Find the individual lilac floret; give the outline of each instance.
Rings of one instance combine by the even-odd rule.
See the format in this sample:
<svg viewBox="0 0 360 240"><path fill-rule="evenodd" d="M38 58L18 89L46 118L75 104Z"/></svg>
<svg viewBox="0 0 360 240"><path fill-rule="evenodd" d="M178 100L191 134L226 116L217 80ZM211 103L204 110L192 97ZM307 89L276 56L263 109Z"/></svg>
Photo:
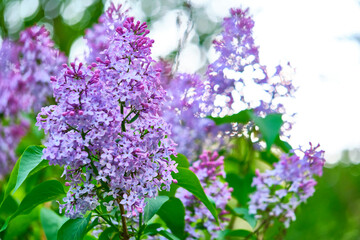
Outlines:
<svg viewBox="0 0 360 240"><path fill-rule="evenodd" d="M37 119L37 125L49 133L49 140L45 143L44 156L52 164L64 165L66 178L70 187L61 209L65 207L65 215L74 219L89 210L93 210L101 203L110 211L114 208L123 206L126 212L126 216L135 216L145 208L145 198L155 197L160 189L169 190L173 180L171 173L176 171L176 163L169 157L175 153L174 144L169 137L170 133L169 127L158 113L164 100L165 93L159 84L160 73L151 65L154 61L150 56L153 41L147 37L146 23L134 22L134 18L126 18L122 27L117 28L110 33L108 48L103 51L97 59L97 64L93 63L86 67L81 63L65 66L62 74L59 78L52 77L56 105L43 108Z"/></svg>
<svg viewBox="0 0 360 240"><path fill-rule="evenodd" d="M100 53L109 47L110 40L109 37L113 31L119 27L122 27L127 15L128 10L123 9L122 5L116 5L113 3L111 3L110 6L104 14L99 17L99 23L94 25L91 29L87 29L84 37L87 41L87 45L89 48L89 52L86 58L87 62L96 62L96 58L100 56Z"/></svg>
<svg viewBox="0 0 360 240"><path fill-rule="evenodd" d="M230 9L231 16L224 19L223 26L223 32L214 42L214 47L219 56L216 60L208 66L207 75L212 91L215 91L214 100L221 99L225 104L216 107L214 114L232 114L234 106L242 110L252 108L260 117L270 113L278 113L285 114L285 110L283 104L283 99L292 96L295 90L293 85L289 78L292 74L290 65L284 66L278 66L272 74L266 66L260 64L259 57L259 47L255 45L253 34L254 21L249 15L249 9ZM291 120L286 126L287 130L291 128Z"/></svg>
<svg viewBox="0 0 360 240"><path fill-rule="evenodd" d="M319 146L313 147L310 142L310 149L305 151L301 151L303 156L301 157L293 153L290 155L282 155L279 162L274 164L274 169L261 173L257 169L256 176L253 180L252 186L256 187L256 191L251 196L249 209L249 213L255 214L258 219L276 218L283 222L286 228L289 227L290 222L295 220L295 211L298 206L312 196L315 190L314 187L317 183L314 179L315 176L321 176L325 161L324 156L324 151L319 150Z"/></svg>
<svg viewBox="0 0 360 240"><path fill-rule="evenodd" d="M229 219L225 218L224 215L228 213L224 210L231 197L232 188L229 188L227 183L223 180L225 176L224 167L224 156L219 156L217 152L204 151L200 156L198 160L194 162L190 168L197 176L207 196L214 201L216 207L219 211L220 226L217 225L215 220L209 211L199 200L186 190L181 187L176 194L176 195L183 203L185 207L185 231L190 234L187 239L199 239L202 235L203 227L211 234L211 239L217 239L217 234L220 229L224 227Z"/></svg>

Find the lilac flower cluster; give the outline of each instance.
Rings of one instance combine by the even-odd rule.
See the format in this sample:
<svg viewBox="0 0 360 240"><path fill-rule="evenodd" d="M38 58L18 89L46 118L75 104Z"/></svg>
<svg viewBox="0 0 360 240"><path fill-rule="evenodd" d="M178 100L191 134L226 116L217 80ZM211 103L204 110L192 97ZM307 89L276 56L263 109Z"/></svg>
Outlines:
<svg viewBox="0 0 360 240"><path fill-rule="evenodd" d="M113 31L119 27L122 27L127 15L128 10L123 10L122 5L116 5L113 3L111 3L109 8L106 11L99 19L99 23L94 25L93 28L87 29L85 33L85 37L89 50L89 52L86 58L87 62L95 62L97 57L99 57L100 53L109 47L110 40L109 37Z"/></svg>
<svg viewBox="0 0 360 240"><path fill-rule="evenodd" d="M261 173L257 169L256 176L253 180L252 186L256 187L256 192L252 194L249 208L249 212L256 215L257 218L270 218L275 217L284 223L285 227L289 226L290 222L295 220L295 210L300 204L306 201L309 197L313 195L316 182L313 176L321 176L325 161L324 156L324 151L319 150L319 146L313 147L310 143L310 148L305 151L301 151L304 155L300 157L294 153L290 155L282 155L280 161L274 164L274 169Z"/></svg>
<svg viewBox="0 0 360 240"><path fill-rule="evenodd" d="M162 70L161 75L161 81L162 85L167 91L167 101L162 110L162 114L167 123L170 123L172 127L172 131L171 136L177 145L177 152L185 154L190 161L196 160L197 156L202 152L202 148L205 144L209 146L216 142L218 132L225 127L216 127L212 120L203 117L210 114L211 105L208 101L210 93L209 91L208 84L197 74L193 74L179 73L174 76L171 75L171 65L163 60L156 65ZM187 138L187 142L183 140Z"/></svg>
<svg viewBox="0 0 360 240"><path fill-rule="evenodd" d="M49 32L43 27L37 26L33 26L20 33L20 38L18 42L14 42L6 39L2 43L0 51L0 64L1 68L0 77L0 120L2 121L0 131L1 144L0 164L3 174L10 170L16 159L14 152L19 141L26 133L28 128L28 124L21 114L25 112L38 111L51 95L50 76L56 73L61 67L61 63L67 60L58 50L53 48L54 44L49 36Z"/></svg>
<svg viewBox="0 0 360 240"><path fill-rule="evenodd" d="M233 104L239 104L242 109L252 108L260 117L270 113L278 113L285 114L285 110L282 103L282 99L293 95L295 89L289 77L291 77L291 69L290 65L284 66L278 66L273 74L269 74L269 69L265 66L260 64L259 57L259 47L255 45L254 39L252 33L254 25L254 21L249 15L249 10L235 9L230 9L231 16L224 19L223 26L224 30L219 38L213 41L215 49L219 56L216 61L209 65L206 73L210 83L211 89L216 93L212 95L214 99L222 96L226 104L215 109L215 114L227 114L233 112ZM291 129L291 120L287 125L287 129ZM256 94L253 93L256 89Z"/></svg>
<svg viewBox="0 0 360 240"><path fill-rule="evenodd" d="M107 46L96 59L97 63L92 63L86 67L82 63L65 66L60 77L52 77L54 94L57 104L43 108L37 119L37 125L49 134L49 140L45 143L44 156L52 164L64 165L66 178L70 187L61 209L65 208L65 215L72 218L78 217L102 204L110 211L115 207L124 207L127 217L135 216L145 208L144 199L155 197L160 189L168 190L173 180L171 173L176 171L176 164L170 157L175 151L173 141L169 138L170 132L169 127L158 113L164 100L164 91L160 85L160 73L152 65L155 61L150 57L153 40L147 37L148 32L146 23L135 22L133 18L127 17L120 26L113 30L107 32L109 42ZM111 16L108 10L105 22L110 21Z"/></svg>
<svg viewBox="0 0 360 240"><path fill-rule="evenodd" d="M220 226L217 225L212 215L206 207L201 203L190 193L184 189L179 189L176 195L183 203L185 207L185 231L190 234L187 239L199 239L201 236L201 231L197 227L200 225L206 229L211 235L211 239L216 239L218 231L225 226L225 221L230 220L223 216L228 213L224 210L227 203L231 197L232 188L229 188L227 183L222 182L224 177L225 177L223 157L219 156L217 152L204 151L199 157L199 160L195 161L190 168L197 176L207 196L213 200L217 209L220 209L219 218L220 222Z"/></svg>

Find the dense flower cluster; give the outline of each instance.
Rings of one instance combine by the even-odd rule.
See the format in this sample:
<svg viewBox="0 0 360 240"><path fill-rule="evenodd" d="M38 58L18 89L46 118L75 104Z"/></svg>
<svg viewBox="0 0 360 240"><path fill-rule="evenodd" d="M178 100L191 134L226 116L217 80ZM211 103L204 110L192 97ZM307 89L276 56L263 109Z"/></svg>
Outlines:
<svg viewBox="0 0 360 240"><path fill-rule="evenodd" d="M257 214L257 218L266 217L275 217L279 219L288 227L291 221L295 220L295 210L301 203L306 201L309 197L313 195L316 182L313 176L321 176L325 161L324 156L324 151L318 150L319 146L313 147L310 143L310 148L303 152L302 158L295 154L287 155L282 155L280 161L274 164L274 169L262 173L256 172L256 176L253 180L252 186L256 187L256 192L252 194L249 209L250 214Z"/></svg>
<svg viewBox="0 0 360 240"><path fill-rule="evenodd" d="M0 139L4 139L1 143L0 150L1 148L0 161L1 171L4 175L12 166L16 159L14 152L18 143L27 131L28 125L27 121L21 115L21 113L40 110L40 107L46 102L48 97L51 97L50 76L61 70L61 63L67 60L59 51L53 48L54 44L49 36L49 32L42 26L33 26L21 32L19 41L15 42L5 39L2 44L0 51L0 65L1 69L0 76L0 119L1 123L0 132Z"/></svg>
<svg viewBox="0 0 360 240"><path fill-rule="evenodd" d="M222 106L217 106L215 110L216 114L225 114L233 112L233 104L237 104L243 109L252 108L260 117L270 113L285 113L282 99L293 95L295 89L289 77L291 77L291 69L290 65L277 67L273 74L269 74L266 66L260 64L259 57L259 48L255 44L252 32L254 25L254 21L249 15L249 10L235 9L230 9L231 16L224 19L223 26L224 30L219 38L213 42L216 51L219 55L216 61L208 65L207 74L212 91L216 93L212 95L215 99L222 95L221 99L226 103ZM287 129L291 129L291 121L286 124Z"/></svg>
<svg viewBox="0 0 360 240"><path fill-rule="evenodd" d="M196 160L197 156L202 152L202 147L205 145L210 145L216 143L216 137L220 129L230 128L228 126L224 127L217 127L212 120L203 117L210 114L212 104L208 100L210 94L208 84L197 74L178 73L174 76L171 75L171 66L169 63L162 61L157 65L162 69L161 80L162 86L166 89L167 93L166 97L168 100L164 106L162 113L164 118L172 127L172 138L177 145L177 151L187 156L190 161ZM187 139L187 141L183 141L183 139Z"/></svg>
<svg viewBox="0 0 360 240"><path fill-rule="evenodd" d="M223 215L228 213L224 209L231 196L232 189L228 187L228 183L223 183L223 178L225 177L223 157L219 157L217 152L204 151L200 156L198 160L194 162L190 168L197 176L207 196L214 201L217 209L220 209L219 220L220 218L220 226L217 225L212 215L206 207L201 203L190 193L184 189L179 189L176 195L183 203L185 207L185 231L190 234L187 239L198 239L202 236L198 229L204 227L211 235L211 239L217 239L217 235L220 229L224 227L227 220Z"/></svg>
<svg viewBox="0 0 360 240"><path fill-rule="evenodd" d="M164 100L165 93L159 83L160 74L151 64L155 61L150 57L153 40L147 37L148 32L146 23L134 22L133 18L127 17L122 25L108 33L109 44L96 59L97 63L93 63L86 67L81 63L77 65L72 63L70 67L65 65L61 76L57 78L52 78L55 98L58 104L44 108L38 116L37 125L49 133L49 140L45 143L44 156L52 164L58 164L64 166L66 170L66 178L69 182L70 189L61 208L65 208L65 215L72 218L77 217L89 210L93 210L101 203L110 211L115 207L124 207L127 216L136 215L144 210L144 197L155 197L160 189L169 189L173 180L171 174L176 171L176 163L170 159L170 155L175 154L174 145L169 136L170 132L169 127L158 113Z"/></svg>

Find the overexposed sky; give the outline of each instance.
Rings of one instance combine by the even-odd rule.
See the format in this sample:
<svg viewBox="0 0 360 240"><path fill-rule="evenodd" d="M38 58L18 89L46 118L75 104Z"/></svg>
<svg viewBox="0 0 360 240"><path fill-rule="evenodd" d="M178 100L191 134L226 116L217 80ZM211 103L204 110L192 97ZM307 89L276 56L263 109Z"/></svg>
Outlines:
<svg viewBox="0 0 360 240"><path fill-rule="evenodd" d="M341 151L345 149L360 147L360 112L357 105L360 101L360 44L353 40L353 36L360 33L360 4L354 0L272 0L243 1L233 0L193 0L192 2L195 6L204 7L214 20L227 16L230 7L249 7L255 21L254 35L256 43L260 46L260 59L262 63L272 66L289 61L296 70L296 83L299 87L296 98L288 103L289 110L298 113L292 134L291 142L294 148L300 145L306 146L308 142L319 143L326 152L327 161L333 162L339 159ZM176 14L168 13L162 21L153 25L154 31L151 36L155 39L154 51L155 55L161 55L169 49L175 49L179 35L176 31L175 22ZM180 70L193 72L201 59L199 51L191 45L185 48L180 64Z"/></svg>

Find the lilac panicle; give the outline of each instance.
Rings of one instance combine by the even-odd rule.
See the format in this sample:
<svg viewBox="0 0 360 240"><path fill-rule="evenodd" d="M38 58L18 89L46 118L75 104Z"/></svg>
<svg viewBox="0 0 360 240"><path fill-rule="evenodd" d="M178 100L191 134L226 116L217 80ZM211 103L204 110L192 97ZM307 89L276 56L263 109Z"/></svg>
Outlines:
<svg viewBox="0 0 360 240"><path fill-rule="evenodd" d="M217 107L215 112L219 114L225 114L232 113L232 105L237 102L241 104L243 109L253 109L260 117L270 113L286 113L282 103L284 98L293 96L295 89L290 79L292 70L290 65L284 66L279 65L273 74L268 73L269 71L268 67L260 63L259 54L259 48L255 43L253 36L254 21L249 14L249 9L230 9L230 17L225 18L223 24L223 32L217 39L213 41L214 47L219 56L214 62L209 65L206 73L212 90L216 93L211 96L217 97L219 95L224 97L226 103L225 106ZM256 97L245 95L255 89L257 89ZM291 120L287 125L288 130L291 128ZM238 93L234 95L234 91ZM236 98L233 96L241 96Z"/></svg>
<svg viewBox="0 0 360 240"><path fill-rule="evenodd" d="M87 45L89 48L89 53L86 58L87 62L96 62L96 58L99 57L100 53L109 47L109 37L113 31L119 27L123 26L123 24L127 16L128 10L124 10L122 5L116 5L113 3L111 3L110 6L104 14L100 16L98 25L97 23L91 28L86 30L84 38L86 39Z"/></svg>
<svg viewBox="0 0 360 240"><path fill-rule="evenodd" d="M205 118L208 115L210 115L212 108L212 103L208 101L210 98L209 84L197 74L176 73L173 77L171 73L171 64L162 60L157 66L162 70L161 75L161 82L167 93L167 100L162 110L162 114L166 122L170 123L172 127L171 137L177 145L177 152L184 154L190 161L194 161L201 152L204 145L210 146L221 141L217 136L220 131L230 130L230 126L216 126L212 120Z"/></svg>
<svg viewBox="0 0 360 240"><path fill-rule="evenodd" d="M207 208L193 195L186 190L182 188L177 191L176 196L178 198L182 201L185 207L185 231L190 234L187 239L197 239L201 237L201 230L196 228L200 223L210 234L212 239L217 239L217 234L221 228L225 227L225 222L229 220L223 216L228 213L224 210L228 201L230 200L231 196L232 188L229 188L227 183L224 183L225 172L224 171L224 156L219 156L217 152L204 151L199 157L199 160L195 161L190 168L197 176L207 196L211 198L220 212L219 216L220 226L217 225L215 220Z"/></svg>
<svg viewBox="0 0 360 240"><path fill-rule="evenodd" d="M45 143L44 156L52 164L64 165L66 178L70 189L60 209L65 208L65 215L72 218L78 217L102 204L110 211L121 204L126 209L126 216L135 216L145 208L145 197L154 198L160 189L169 190L172 179L171 173L176 171L176 163L169 157L175 153L173 141L169 138L170 128L158 113L164 100L164 92L159 83L160 74L153 66L154 60L150 57L153 40L147 37L148 32L146 23L135 22L133 18L124 19L123 25L108 32L108 45L96 59L97 63L91 63L86 67L82 63L65 66L61 76L52 78L55 98L58 104L43 108L37 119L37 125L49 134L49 140Z"/></svg>
<svg viewBox="0 0 360 240"><path fill-rule="evenodd" d="M256 176L253 180L252 186L256 187L256 191L251 196L249 211L252 214L256 214L256 218L262 218L275 217L284 223L285 227L289 227L290 222L295 220L295 210L301 203L306 201L315 191L314 187L317 183L314 179L315 176L322 176L323 167L325 162L324 155L324 151L319 150L319 145L314 148L310 142L310 148L305 151L301 151L303 156L301 157L293 153L289 155L283 154L281 157L279 162L274 164L274 169L261 173L257 169Z"/></svg>
<svg viewBox="0 0 360 240"><path fill-rule="evenodd" d="M1 124L0 129L0 147L1 151L0 155L1 175L6 174L12 167L16 160L15 150L20 140L27 132L29 125L21 114L23 113L40 110L41 107L51 95L50 76L56 74L60 69L62 61L66 61L64 56L57 50L53 48L54 44L50 38L49 33L44 27L37 26L33 26L21 32L19 41L15 42L5 39L1 45L0 54L0 120Z"/></svg>

